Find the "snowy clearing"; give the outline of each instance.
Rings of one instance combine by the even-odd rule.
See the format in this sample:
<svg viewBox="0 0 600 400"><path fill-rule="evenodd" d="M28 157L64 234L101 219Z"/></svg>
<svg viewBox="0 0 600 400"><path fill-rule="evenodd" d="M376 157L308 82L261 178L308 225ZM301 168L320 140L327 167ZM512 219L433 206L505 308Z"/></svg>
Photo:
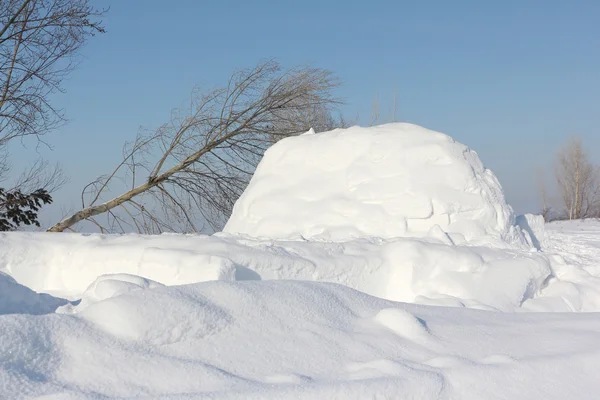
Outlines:
<svg viewBox="0 0 600 400"><path fill-rule="evenodd" d="M499 183L474 152L446 136L406 123L372 128L353 128L283 140L268 151L248 189L237 204L225 231L211 236L164 234L160 236L32 233L16 232L0 234L0 399L369 399L595 399L600 388L600 241L600 221L559 222L545 225L538 216L516 216L505 201Z"/></svg>

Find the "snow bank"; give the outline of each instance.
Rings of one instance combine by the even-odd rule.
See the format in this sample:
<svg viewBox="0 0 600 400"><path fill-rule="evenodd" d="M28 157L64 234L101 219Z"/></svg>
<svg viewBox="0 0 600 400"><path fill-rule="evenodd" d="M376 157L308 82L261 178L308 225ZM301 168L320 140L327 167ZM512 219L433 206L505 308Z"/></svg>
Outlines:
<svg viewBox="0 0 600 400"><path fill-rule="evenodd" d="M215 280L274 280L285 279L319 281L339 283L375 296L397 301L503 310L514 310L536 295L551 274L548 258L543 254L520 250L475 246L450 246L434 238L358 239L346 242L335 242L261 239L220 234L212 236L170 235L140 236L56 234L12 232L0 235L0 270L10 274L20 283L38 291L72 299L84 298L82 304L133 288L143 287L146 283L121 282L122 278L104 277L92 284L99 277L106 274L133 274L166 285L175 285Z"/></svg>
<svg viewBox="0 0 600 400"><path fill-rule="evenodd" d="M34 290L52 293L56 292L64 296L78 296L100 275L125 273L141 276L168 285L182 284L212 280L235 280L235 267L229 259L206 253L195 248L205 240L210 240L207 236L162 235L157 237L134 235L88 235L65 233L61 234L12 232L0 234L0 270L9 274L19 282Z"/></svg>
<svg viewBox="0 0 600 400"><path fill-rule="evenodd" d="M432 399L547 399L594 398L600 389L597 371L600 367L600 321L595 314L500 313L452 308L417 306L378 299L339 285L313 282L272 281L268 282L226 282L220 281L173 287L161 287L135 290L94 303L75 315L1 315L2 337L0 344L0 398L88 399L125 398L164 399L371 399Z"/></svg>
<svg viewBox="0 0 600 400"><path fill-rule="evenodd" d="M515 224L515 217L511 208L505 201L501 186L493 173L485 168L475 152L446 135L411 124L396 123L368 128L355 127L328 132L288 138L279 142L267 151L246 190L236 204L224 231L259 237L282 238L313 238L342 241L357 237L423 237L432 235L438 238L446 232L453 243L487 244L491 241L522 244L524 239Z"/></svg>

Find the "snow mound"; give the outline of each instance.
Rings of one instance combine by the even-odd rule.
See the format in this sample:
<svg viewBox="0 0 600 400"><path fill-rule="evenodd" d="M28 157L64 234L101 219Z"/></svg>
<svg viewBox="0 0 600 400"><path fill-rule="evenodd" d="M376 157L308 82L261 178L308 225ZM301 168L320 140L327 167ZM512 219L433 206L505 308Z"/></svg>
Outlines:
<svg viewBox="0 0 600 400"><path fill-rule="evenodd" d="M425 237L431 235L438 238L445 232L453 244L470 243L484 244L493 241L523 244L524 237L515 225L515 216L512 209L505 201L502 189L495 175L484 166L475 152L444 134L406 123L395 123L367 128L355 127L289 138L279 142L266 152L246 190L237 202L224 231L259 237L282 238L311 238L341 241L357 237Z"/></svg>
<svg viewBox="0 0 600 400"><path fill-rule="evenodd" d="M186 340L197 340L214 333L227 325L229 317L227 313L213 304L203 296L176 290L167 290L163 287L152 290L149 284L141 297L142 288L138 286L138 290L128 291L118 296L109 298L90 305L78 314L87 320L92 322L103 331L123 339L146 342L156 346L175 343ZM147 306L152 303L152 307Z"/></svg>
<svg viewBox="0 0 600 400"><path fill-rule="evenodd" d="M39 294L28 288L18 283L10 276L0 271L0 315L5 314L45 314L54 312L60 306L66 303L66 300L53 297L47 294Z"/></svg>
<svg viewBox="0 0 600 400"><path fill-rule="evenodd" d="M159 283L139 276L128 274L107 274L99 277L89 286L83 294L81 300L78 305L74 306L71 303L60 308L57 312L64 313L75 313L83 310L91 305L100 301L115 297L132 291L155 288L165 286Z"/></svg>

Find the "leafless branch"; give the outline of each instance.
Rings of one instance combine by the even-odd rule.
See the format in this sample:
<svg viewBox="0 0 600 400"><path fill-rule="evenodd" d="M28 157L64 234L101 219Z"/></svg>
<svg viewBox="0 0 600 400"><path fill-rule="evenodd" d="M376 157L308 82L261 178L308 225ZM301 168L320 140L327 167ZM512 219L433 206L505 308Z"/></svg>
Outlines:
<svg viewBox="0 0 600 400"><path fill-rule="evenodd" d="M221 227L230 213L234 203L244 189L264 151L273 143L273 138L294 135L308 130L296 117L310 115L314 110L328 109L339 102L332 93L339 83L329 71L308 67L300 67L284 70L276 62L268 61L257 66L234 73L225 87L202 94L195 90L191 107L179 110L172 115L172 120L155 131L140 133L133 144L126 146L123 159L111 173L98 179L84 188L83 198L91 198L80 210L48 230L56 232L62 231L82 221L106 213L114 228L123 230L127 222L140 232L153 233L169 230L198 232L205 223L213 229ZM121 195L107 197L109 190L120 189ZM124 214L116 214L119 207ZM141 174L147 174L143 181ZM126 177L129 182L120 181Z"/></svg>
<svg viewBox="0 0 600 400"><path fill-rule="evenodd" d="M89 0L10 0L0 2L0 92L0 146L13 139L33 136L41 140L40 136L60 126L65 121L63 113L50 103L50 94L61 90L61 82L77 63L76 55L89 36L105 31L100 22L95 20L104 13L95 9L89 5Z"/></svg>

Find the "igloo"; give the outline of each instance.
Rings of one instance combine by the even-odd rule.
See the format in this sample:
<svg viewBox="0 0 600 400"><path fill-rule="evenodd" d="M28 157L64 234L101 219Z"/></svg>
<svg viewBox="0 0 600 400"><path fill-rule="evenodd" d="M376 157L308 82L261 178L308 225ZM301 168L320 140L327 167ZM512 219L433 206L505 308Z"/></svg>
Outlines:
<svg viewBox="0 0 600 400"><path fill-rule="evenodd" d="M279 141L266 152L247 188L235 205L232 215L224 228L225 232L280 239L302 238L306 239L342 241L362 237L392 238L397 237L443 237L455 244L470 243L478 244L492 240L507 243L523 243L523 234L515 225L515 216L511 207L506 203L501 185L492 171L484 167L476 152L444 134L406 123L395 123L372 127L353 127L316 134L312 131Z"/></svg>

